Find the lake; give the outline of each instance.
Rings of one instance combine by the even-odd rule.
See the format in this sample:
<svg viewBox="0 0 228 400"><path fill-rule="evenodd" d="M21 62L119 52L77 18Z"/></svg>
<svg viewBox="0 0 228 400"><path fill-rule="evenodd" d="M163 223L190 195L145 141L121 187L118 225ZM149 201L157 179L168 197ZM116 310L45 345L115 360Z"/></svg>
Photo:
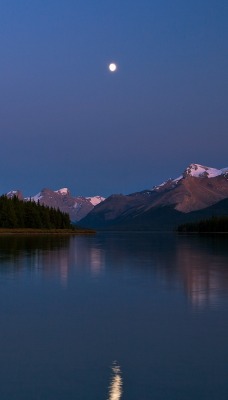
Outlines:
<svg viewBox="0 0 228 400"><path fill-rule="evenodd" d="M3 236L0 239L0 400L187 400L227 400L228 396L228 235L205 236L152 233L99 233L93 236Z"/></svg>

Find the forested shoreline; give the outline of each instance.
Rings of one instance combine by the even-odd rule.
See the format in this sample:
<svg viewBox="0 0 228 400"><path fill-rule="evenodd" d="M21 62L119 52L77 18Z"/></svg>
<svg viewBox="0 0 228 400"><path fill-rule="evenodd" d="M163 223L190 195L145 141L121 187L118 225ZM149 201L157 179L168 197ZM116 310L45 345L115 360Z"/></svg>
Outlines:
<svg viewBox="0 0 228 400"><path fill-rule="evenodd" d="M215 232L213 233L220 232L228 232L228 216L213 216L213 217L196 222L192 222L184 224L179 225L177 229L178 232L195 232L199 233L208 232Z"/></svg>
<svg viewBox="0 0 228 400"><path fill-rule="evenodd" d="M58 209L51 208L40 204L33 201L27 201L19 200L17 196L12 197L14 198L8 198L5 194L0 197L0 228L6 228L10 229L19 228L48 229L73 229L69 216L67 213L62 212Z"/></svg>

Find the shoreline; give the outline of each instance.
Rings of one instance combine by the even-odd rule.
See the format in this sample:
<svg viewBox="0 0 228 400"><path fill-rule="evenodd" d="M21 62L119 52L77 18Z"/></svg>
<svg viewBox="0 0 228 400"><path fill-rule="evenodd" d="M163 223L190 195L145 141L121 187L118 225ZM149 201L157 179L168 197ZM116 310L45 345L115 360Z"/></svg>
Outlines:
<svg viewBox="0 0 228 400"><path fill-rule="evenodd" d="M25 228L0 228L0 236L5 234L10 235L23 235L21 234L28 235L79 235L92 235L96 234L96 230L78 229L73 230L69 229L45 229Z"/></svg>

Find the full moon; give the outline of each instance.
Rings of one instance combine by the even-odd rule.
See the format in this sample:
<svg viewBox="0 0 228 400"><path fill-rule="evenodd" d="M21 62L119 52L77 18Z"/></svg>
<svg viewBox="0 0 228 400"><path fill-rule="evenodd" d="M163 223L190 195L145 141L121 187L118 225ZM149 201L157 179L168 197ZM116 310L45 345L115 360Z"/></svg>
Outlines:
<svg viewBox="0 0 228 400"><path fill-rule="evenodd" d="M109 63L109 69L111 72L115 72L117 69L117 65L115 63L111 63L110 65Z"/></svg>

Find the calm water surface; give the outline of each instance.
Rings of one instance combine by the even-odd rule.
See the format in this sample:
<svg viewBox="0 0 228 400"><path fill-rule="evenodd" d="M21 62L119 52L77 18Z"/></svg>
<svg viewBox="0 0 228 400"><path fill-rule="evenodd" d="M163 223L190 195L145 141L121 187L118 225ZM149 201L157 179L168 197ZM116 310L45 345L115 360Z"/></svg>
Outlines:
<svg viewBox="0 0 228 400"><path fill-rule="evenodd" d="M224 236L213 237L179 236L174 234L110 233L87 237L18 237L14 236L0 237L0 400L7 400L191 400L227 400L228 396L228 238Z"/></svg>

